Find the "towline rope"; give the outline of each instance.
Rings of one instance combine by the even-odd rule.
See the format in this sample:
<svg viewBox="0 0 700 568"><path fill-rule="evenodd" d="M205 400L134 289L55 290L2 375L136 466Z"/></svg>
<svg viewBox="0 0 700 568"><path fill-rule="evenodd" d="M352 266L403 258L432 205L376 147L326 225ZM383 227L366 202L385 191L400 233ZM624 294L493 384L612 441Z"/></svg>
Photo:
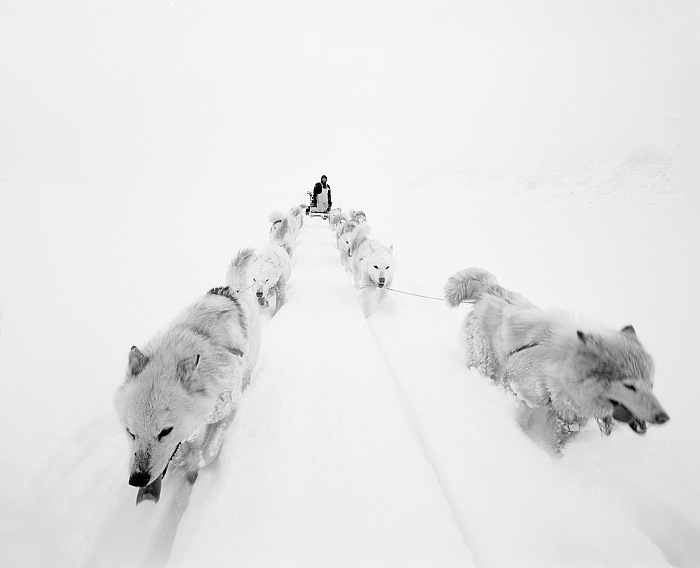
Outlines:
<svg viewBox="0 0 700 568"><path fill-rule="evenodd" d="M390 291L422 298L427 299L443 302L446 300L443 298L435 297L414 293L399 290L388 287L384 288ZM459 304L473 304L475 301L463 301ZM367 285L360 288L362 289L372 287L375 285Z"/></svg>
<svg viewBox="0 0 700 568"><path fill-rule="evenodd" d="M317 220L311 231L310 231L303 237L297 241L292 249L293 252L297 247L303 240L311 235L318 227L322 222L321 220Z"/></svg>

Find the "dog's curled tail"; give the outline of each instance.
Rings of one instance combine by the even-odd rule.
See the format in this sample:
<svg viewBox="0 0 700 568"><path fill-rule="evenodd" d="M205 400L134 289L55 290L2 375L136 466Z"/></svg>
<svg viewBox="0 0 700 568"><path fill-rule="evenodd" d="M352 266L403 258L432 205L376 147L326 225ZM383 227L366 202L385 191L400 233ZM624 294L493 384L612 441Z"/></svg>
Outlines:
<svg viewBox="0 0 700 568"><path fill-rule="evenodd" d="M278 244L282 244L287 235L291 231L290 224L288 216L284 216L284 218L278 223L272 227L270 234L270 242Z"/></svg>
<svg viewBox="0 0 700 568"><path fill-rule="evenodd" d="M290 232L290 228L289 219L286 215L285 217L280 224L278 236L281 238L283 238Z"/></svg>
<svg viewBox="0 0 700 568"><path fill-rule="evenodd" d="M446 283L444 291L446 300L449 306L454 307L465 301L472 301L477 300L488 290L499 286L495 276L486 270L476 267L471 267L462 270L452 275Z"/></svg>
<svg viewBox="0 0 700 568"><path fill-rule="evenodd" d="M272 211L268 216L268 219L270 223L274 225L274 224L283 220L286 216L283 212L279 210L274 210L276 211Z"/></svg>
<svg viewBox="0 0 700 568"><path fill-rule="evenodd" d="M235 295L249 287L249 270L256 257L254 249L250 248L246 248L238 251L235 257L232 259L227 272L227 284Z"/></svg>

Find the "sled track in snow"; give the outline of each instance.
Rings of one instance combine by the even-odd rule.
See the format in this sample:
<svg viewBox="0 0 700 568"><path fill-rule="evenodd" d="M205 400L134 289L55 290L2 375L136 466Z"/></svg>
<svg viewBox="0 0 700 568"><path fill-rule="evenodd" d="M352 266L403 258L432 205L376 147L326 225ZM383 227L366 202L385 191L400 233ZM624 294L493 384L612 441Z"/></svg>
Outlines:
<svg viewBox="0 0 700 568"><path fill-rule="evenodd" d="M294 252L286 302L273 317L264 317L262 348L259 361L223 449L219 478L204 471L194 488L193 497L178 533L192 536L188 542L175 540L170 566L206 565L233 559L241 566L385 566L389 567L472 566L472 558L450 506L396 390L390 371L355 299L355 293L344 272L327 222L311 221L302 226ZM235 538L218 538L223 525ZM209 493L217 499L207 501Z"/></svg>
<svg viewBox="0 0 700 568"><path fill-rule="evenodd" d="M422 450L445 496L466 546L471 548L471 544L463 526L459 521L459 513L454 504L456 500L452 493L430 445L427 441L421 428L418 415L407 396L390 357L386 352L384 345L371 325L368 325L388 370L396 393L416 439Z"/></svg>
<svg viewBox="0 0 700 568"><path fill-rule="evenodd" d="M444 468L435 454L434 445L428 442L418 413L414 404L406 392L406 388L400 378L402 372L391 353L396 353L397 349L401 349L401 345L387 346L374 321L383 318L382 323L391 328L401 324L400 315L392 314L384 318L383 305L379 304L375 314L364 320L365 325L380 356L382 364L390 381L391 388L411 429L412 435L422 455L429 467L450 509L451 516L458 528L462 541L469 550L471 546L468 535L464 525L460 520L459 510L455 507L456 498L450 484L446 479ZM348 289L352 290L355 301L356 314L364 319L359 292L354 286L352 277L348 275L346 279ZM333 234L331 230L327 236L318 235L334 245ZM310 233L301 238L309 237L311 233L319 231L324 232L317 222ZM340 261L339 253L336 253L338 266L344 270ZM384 300L390 303L394 303L390 295Z"/></svg>

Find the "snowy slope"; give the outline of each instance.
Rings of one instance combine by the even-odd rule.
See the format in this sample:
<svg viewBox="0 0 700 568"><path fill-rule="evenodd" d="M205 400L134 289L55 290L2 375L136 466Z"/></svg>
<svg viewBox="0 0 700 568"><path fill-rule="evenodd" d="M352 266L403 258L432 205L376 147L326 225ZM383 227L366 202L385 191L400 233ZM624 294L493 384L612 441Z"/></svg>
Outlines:
<svg viewBox="0 0 700 568"><path fill-rule="evenodd" d="M471 554L451 516L450 507L408 421L385 364L353 296L326 223L317 218L307 222L294 256L292 277L289 283L289 300L267 325L260 362L237 418L217 476L206 476L196 486L173 549L174 566L215 565L228 561L245 566L470 566Z"/></svg>
<svg viewBox="0 0 700 568"><path fill-rule="evenodd" d="M691 298L699 276L693 271L674 284L676 293L662 302L653 301L658 282L645 276L667 263L679 270L700 244L698 212L684 209L479 202L466 193L452 213L425 217L420 197L365 204L374 237L394 245L398 266L394 288L439 298L435 300L393 293L368 321L362 317L357 294L342 268L326 223L308 221L294 256L288 303L265 325L261 361L232 428L219 465L202 473L188 501L175 472L165 478L162 502L134 507L134 489L128 486L126 444L111 404L99 405L90 390L72 392L80 427L45 433L47 456L27 454L42 467L6 479L21 493L4 491L4 565L103 566L164 565L172 547L172 565L217 565L236 560L242 565L370 565L585 566L693 566L700 562L697 472L698 446L692 420L696 383L688 380L691 362L676 353L692 349L694 320ZM492 269L504 283L543 305L566 306L619 326L632 321L657 362L657 392L672 420L640 437L620 426L605 440L591 424L557 461L552 459L516 428L511 399L478 373L465 368L456 332L468 306L449 311L439 299L444 280L456 269L479 263ZM13 310L8 310L9 337L25 337ZM262 216L245 229L264 240L267 226ZM116 374L99 388L110 396L120 377ZM621 217L631 240L617 235ZM591 246L606 246L607 255L592 254ZM507 229L501 237L489 234L498 227ZM556 243L552 234L574 235ZM526 243L511 237L528 232ZM585 241L576 238L594 226ZM156 323L162 314L144 314Z"/></svg>

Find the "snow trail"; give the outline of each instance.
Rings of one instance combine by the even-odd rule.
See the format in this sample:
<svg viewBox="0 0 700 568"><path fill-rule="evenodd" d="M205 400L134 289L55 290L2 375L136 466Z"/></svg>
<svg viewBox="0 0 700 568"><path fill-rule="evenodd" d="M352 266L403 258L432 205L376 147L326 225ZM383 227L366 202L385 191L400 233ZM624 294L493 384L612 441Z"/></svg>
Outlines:
<svg viewBox="0 0 700 568"><path fill-rule="evenodd" d="M171 559L172 566L215 565L228 561L245 566L472 566L471 552L465 544L448 503L405 414L377 345L368 329L341 264L327 223L311 219L305 226L295 249L287 302L265 327L260 361L231 428L217 469L201 472L174 544Z"/></svg>

